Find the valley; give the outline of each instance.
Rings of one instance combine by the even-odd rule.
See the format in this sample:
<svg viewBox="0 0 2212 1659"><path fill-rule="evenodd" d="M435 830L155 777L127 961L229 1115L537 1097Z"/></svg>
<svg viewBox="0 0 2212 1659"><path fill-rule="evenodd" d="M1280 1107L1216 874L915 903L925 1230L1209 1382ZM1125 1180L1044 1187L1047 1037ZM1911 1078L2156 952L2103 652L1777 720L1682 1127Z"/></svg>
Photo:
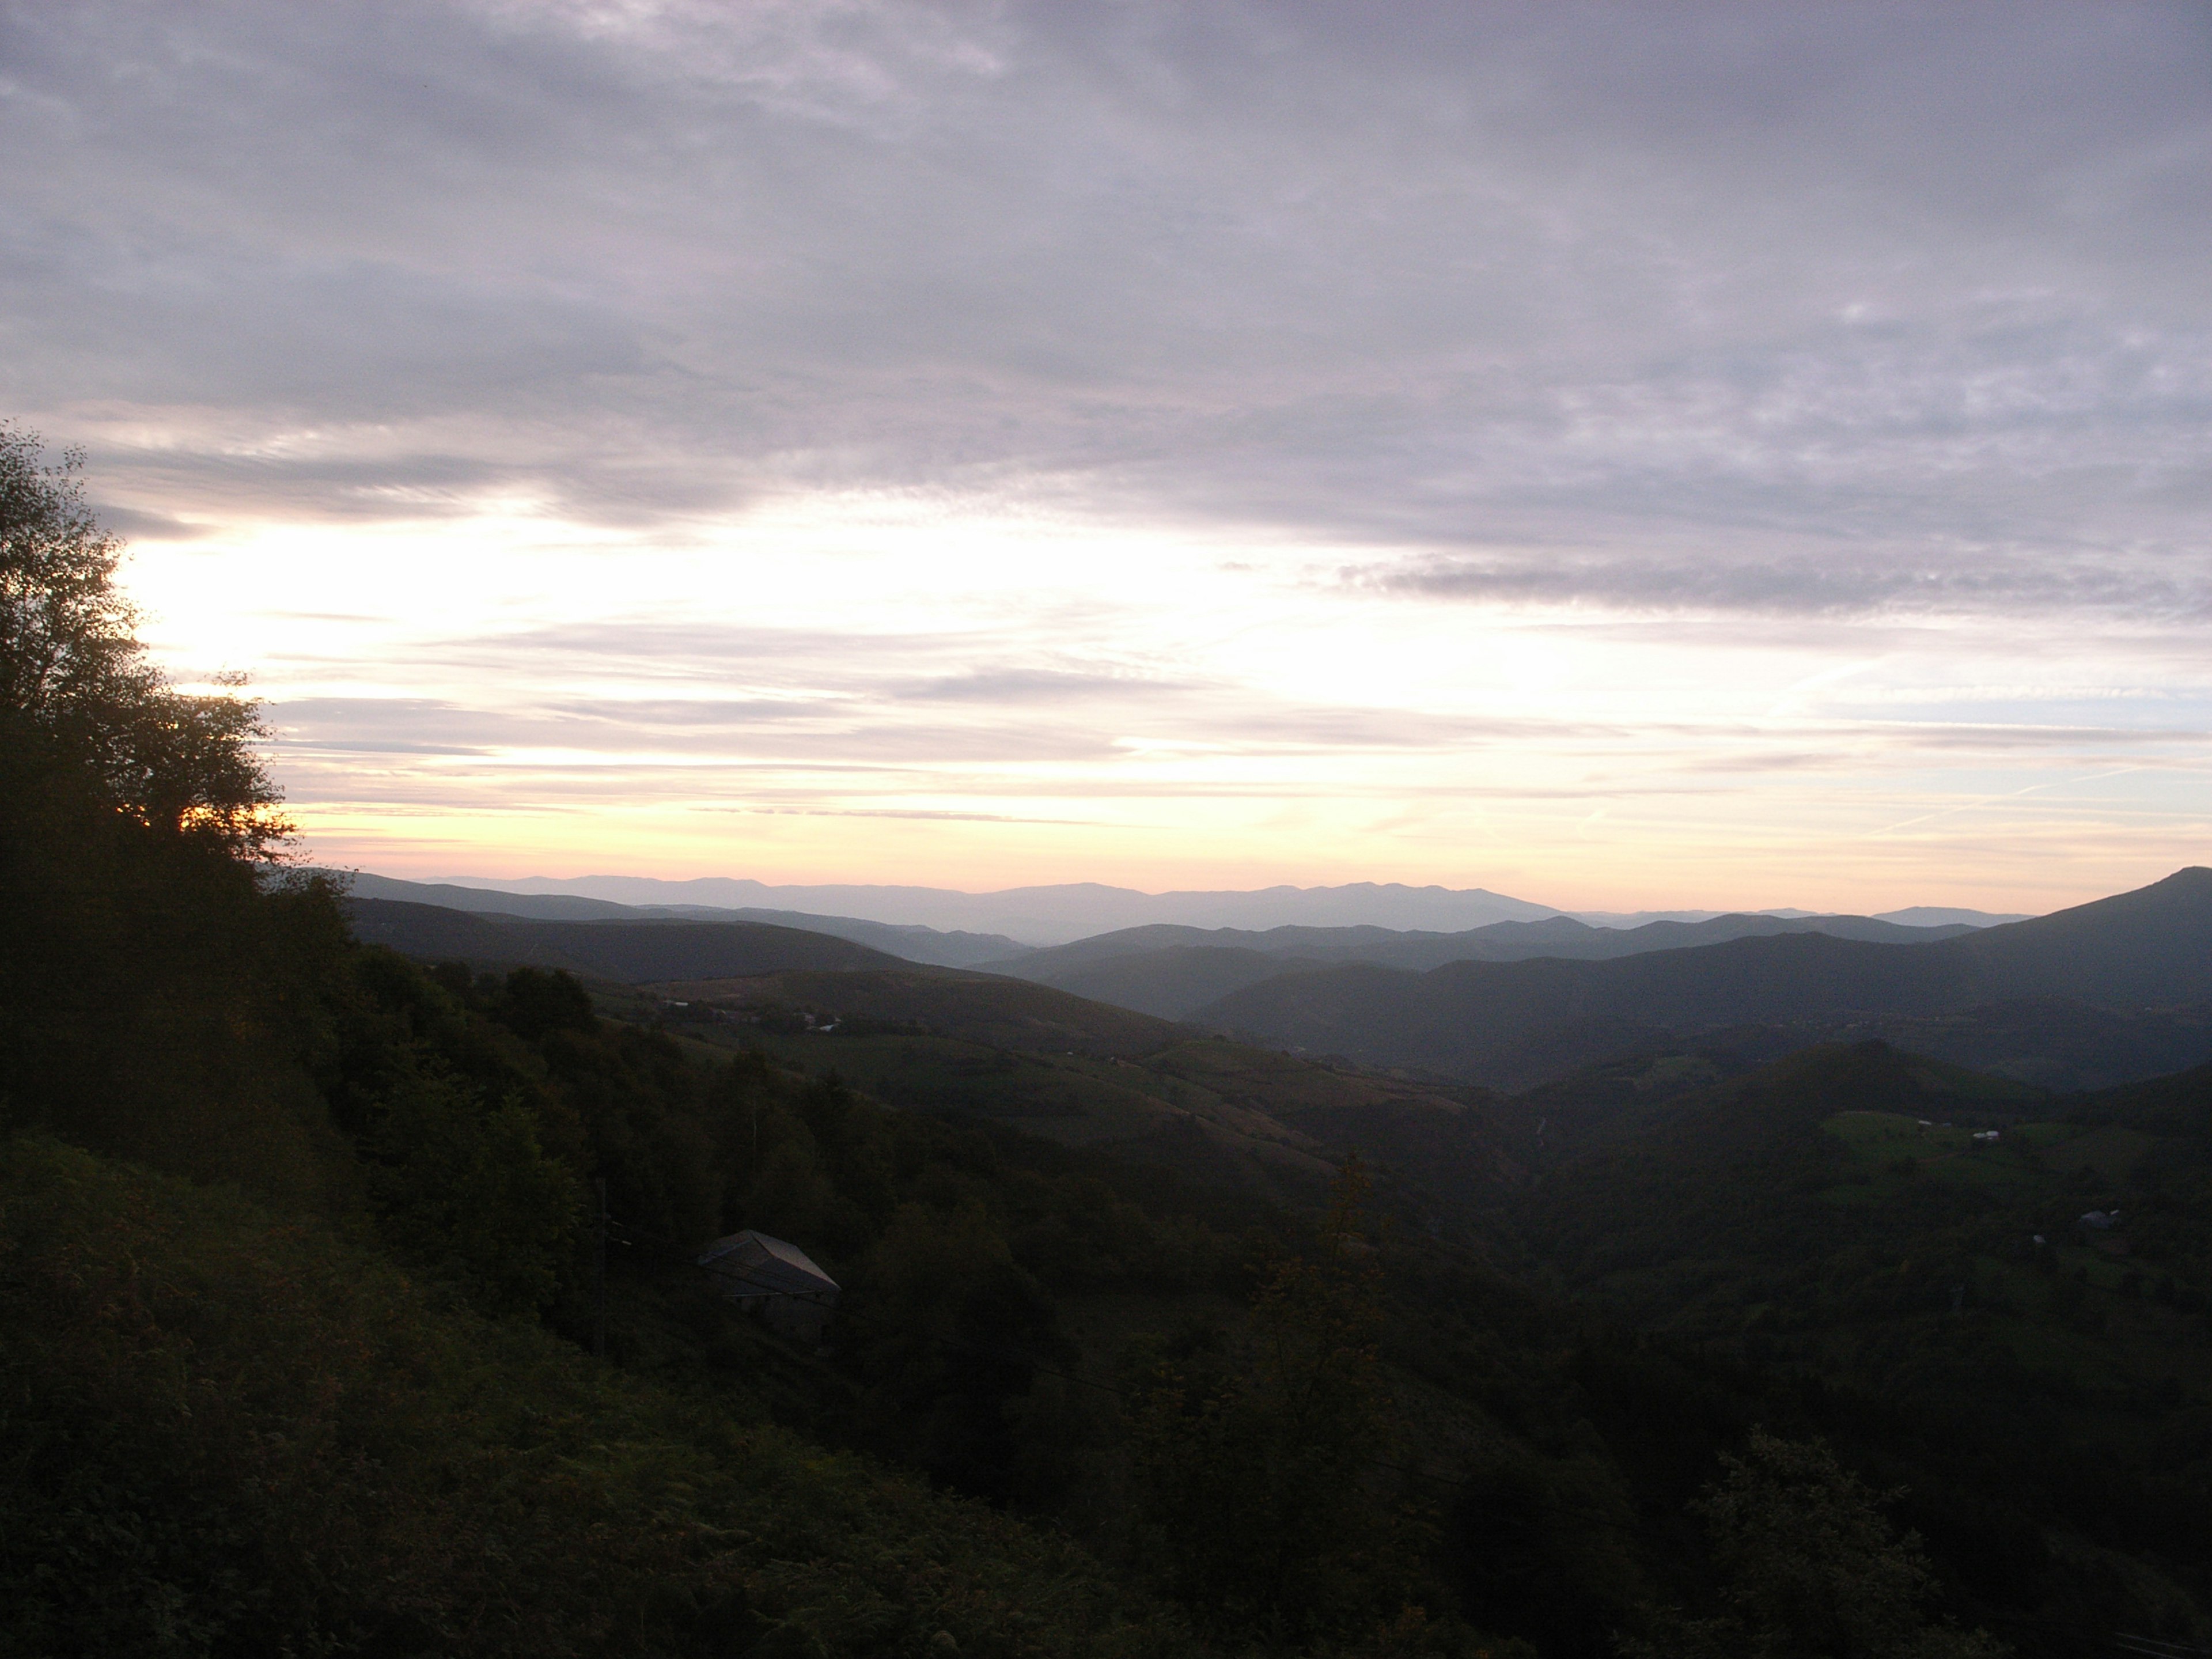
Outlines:
<svg viewBox="0 0 2212 1659"><path fill-rule="evenodd" d="M590 1607L612 1597L662 1649L729 1636L739 1652L905 1650L944 1632L963 1651L1232 1654L1265 1628L1277 1652L1602 1658L1732 1592L1687 1512L1742 1455L1812 1462L1827 1502L1863 1504L1870 1536L1924 1551L1930 1592L1893 1615L1960 1654L2077 1655L2145 1630L2182 1651L2212 1630L2212 1067L2204 1063L2206 872L2033 921L1892 940L1887 925L1781 917L1664 925L1660 948L1392 965L1467 945L1368 928L1194 945L1153 929L963 966L940 939L532 902L538 914L346 894L313 878L258 884L218 858L190 883L161 877L176 927L124 933L83 884L141 880L130 836L54 876L28 1008L49 1042L12 1055L10 1161L0 1185L0 1296L33 1341L9 1363L45 1446L93 1433L112 1390L188 1348L223 1376L268 1372L271 1415L160 1417L83 1462L45 1453L28 1560L70 1547L70 1516L143 1479L202 1485L157 1547L195 1574L208 1537L252 1537L258 1559L291 1562L374 1511L393 1579L341 1571L279 1615L206 1607L220 1627L422 1629L456 1651L546 1650L547 1621L519 1615L467 1635L434 1513L488 1518L550 1455L595 1507L598 1543L554 1528L532 1549L596 1551L608 1565L550 1599L559 1620L621 1645ZM739 1227L795 1242L841 1290L826 1341L799 1342L705 1296L696 1252ZM36 1288L112 1281L106 1214L128 1213L173 1266L112 1369L124 1304ZM47 1630L137 1630L178 1587L154 1567L125 1567L97 1608L38 1591ZM277 1448L319 1388L343 1401L343 1476ZM701 1540L689 1566L667 1555L639 1479L683 1486ZM484 1355L481 1383L403 1382L459 1352ZM619 1418L633 1449L610 1462L574 1437ZM317 1376L313 1340L362 1356L356 1377ZM1176 1018L1158 1012L1221 981L1260 976ZM1271 1528L1295 1573L1234 1541ZM912 1551L957 1565L914 1591ZM877 1564L809 1577L781 1564L819 1558ZM464 1459L442 1477L414 1446Z"/></svg>

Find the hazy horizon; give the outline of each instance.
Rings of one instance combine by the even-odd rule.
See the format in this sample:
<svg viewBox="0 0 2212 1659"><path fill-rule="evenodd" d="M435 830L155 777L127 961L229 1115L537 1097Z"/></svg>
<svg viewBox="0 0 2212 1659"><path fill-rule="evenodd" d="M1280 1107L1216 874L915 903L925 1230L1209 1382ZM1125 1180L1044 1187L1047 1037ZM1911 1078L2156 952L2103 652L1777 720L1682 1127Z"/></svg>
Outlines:
<svg viewBox="0 0 2212 1659"><path fill-rule="evenodd" d="M1002 925L1032 945L1087 936L1067 919L1082 914L1083 905L1067 905L1052 923L1031 917L1025 934L1013 915L941 911L930 900L975 900L978 907L1042 893L1074 898L1094 890L1107 901L1097 915L1097 932L1148 921L1144 915L1110 919L1113 900L1291 900L1271 921L1259 918L1260 904L1242 920L1198 923L1222 927L1277 927L1284 925L1369 925L1411 931L1460 931L1495 921L1536 921L1541 915L1564 915L1595 927L1635 927L1656 921L1707 921L1717 915L1809 915L1861 913L1914 927L1938 927L1967 920L1981 925L2029 920L2027 911L1988 911L1962 905L1902 905L1888 911L1820 911L1798 905L1769 905L1736 911L1696 905L1614 911L1578 909L1477 887L1452 888L1402 883L1342 883L1328 887L1245 887L1242 890L1134 890L1097 883L1060 883L1040 886L961 890L896 883L763 883L739 876L625 876L605 871L582 876L389 876L386 872L360 872L380 878L520 894L573 894L635 906L673 902L745 908L746 896L698 890L757 887L761 909L809 909L886 922L915 922L951 929ZM1334 899L1334 915L1299 913L1296 900ZM1469 907L1457 900L1490 900Z"/></svg>
<svg viewBox="0 0 2212 1659"><path fill-rule="evenodd" d="M1912 6L782 4L26 5L1 3L0 414L88 453L92 495L137 550L126 578L173 673L250 672L278 732L272 758L313 858L418 878L458 868L731 872L785 885L878 882L986 890L1084 879L1159 892L1378 881L1531 894L1562 909L2053 910L2205 861L2212 753L2212 15L2187 3Z"/></svg>

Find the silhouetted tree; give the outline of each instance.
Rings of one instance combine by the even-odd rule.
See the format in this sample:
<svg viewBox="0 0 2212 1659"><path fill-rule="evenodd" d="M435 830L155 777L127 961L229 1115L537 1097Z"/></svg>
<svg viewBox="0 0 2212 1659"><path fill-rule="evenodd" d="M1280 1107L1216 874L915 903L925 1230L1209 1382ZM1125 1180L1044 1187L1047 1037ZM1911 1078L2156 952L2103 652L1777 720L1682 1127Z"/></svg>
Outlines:
<svg viewBox="0 0 2212 1659"><path fill-rule="evenodd" d="M314 988L345 945L333 894L312 880L260 887L255 865L276 855L288 830L252 742L261 732L252 703L234 695L185 696L171 686L136 637L137 614L114 582L120 547L85 505L76 453L45 466L36 434L0 427L0 1116L49 1126L87 1145L204 1176L222 1170L264 1195L295 1202L317 1188L331 1148L304 1063L320 1019Z"/></svg>
<svg viewBox="0 0 2212 1659"><path fill-rule="evenodd" d="M31 750L94 779L107 804L152 829L199 832L235 854L265 857L287 837L291 826L276 810L280 798L252 745L266 734L253 702L228 690L200 695L179 693L150 659L137 635L140 614L115 582L124 544L100 526L83 496L81 451L64 451L58 465L45 465L37 434L0 426L0 723L10 750Z"/></svg>

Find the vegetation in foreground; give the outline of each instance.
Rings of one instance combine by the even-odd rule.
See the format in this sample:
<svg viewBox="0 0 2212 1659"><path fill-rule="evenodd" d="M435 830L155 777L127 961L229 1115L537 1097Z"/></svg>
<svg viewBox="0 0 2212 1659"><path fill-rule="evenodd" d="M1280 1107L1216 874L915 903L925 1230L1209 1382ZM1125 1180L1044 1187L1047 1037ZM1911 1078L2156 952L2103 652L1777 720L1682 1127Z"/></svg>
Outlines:
<svg viewBox="0 0 2212 1659"><path fill-rule="evenodd" d="M0 1549L0 1650L27 1655L337 1652L550 1655L596 1653L1155 1655L1190 1649L1183 1620L1124 1587L1066 1543L851 1455L829 1455L750 1413L641 1382L522 1320L486 1320L320 1226L276 1218L240 1195L113 1164L43 1138L16 1138L0 1171L0 1310L10 1335L0 1370L9 1403L8 1541Z"/></svg>

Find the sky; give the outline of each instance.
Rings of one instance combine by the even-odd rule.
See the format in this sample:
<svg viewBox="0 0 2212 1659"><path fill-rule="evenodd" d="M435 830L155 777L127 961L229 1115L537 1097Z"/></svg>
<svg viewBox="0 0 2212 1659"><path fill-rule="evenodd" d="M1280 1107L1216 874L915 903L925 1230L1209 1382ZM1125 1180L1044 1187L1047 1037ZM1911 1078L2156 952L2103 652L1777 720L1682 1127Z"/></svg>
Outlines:
<svg viewBox="0 0 2212 1659"><path fill-rule="evenodd" d="M0 3L0 415L78 447L161 657L182 682L244 670L270 708L272 762L313 858L403 876L619 873L997 887L1087 879L1156 890L1376 880L1485 887L1563 908L2054 908L2212 860L2212 18L2203 3Z"/></svg>

